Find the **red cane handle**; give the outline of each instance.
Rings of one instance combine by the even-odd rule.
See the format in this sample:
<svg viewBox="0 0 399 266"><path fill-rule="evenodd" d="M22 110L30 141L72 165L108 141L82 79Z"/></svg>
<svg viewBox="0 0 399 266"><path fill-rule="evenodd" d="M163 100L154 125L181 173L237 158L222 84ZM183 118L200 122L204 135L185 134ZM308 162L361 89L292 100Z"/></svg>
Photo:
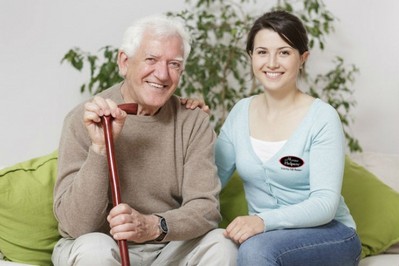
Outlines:
<svg viewBox="0 0 399 266"><path fill-rule="evenodd" d="M136 103L124 103L126 104L122 104L118 105L119 108L123 110L128 114L131 114L135 115L137 114L138 106Z"/></svg>
<svg viewBox="0 0 399 266"><path fill-rule="evenodd" d="M120 188L119 179L115 157L115 153L113 137L112 128L112 116L103 116L101 120L102 120L106 149L109 172L109 176L111 189L112 194L113 206L116 206L121 203L121 195ZM130 266L130 262L129 258L127 242L126 240L119 240L118 242L121 258L122 266ZM132 103L130 104L122 104L117 106L129 114L137 114L137 104Z"/></svg>

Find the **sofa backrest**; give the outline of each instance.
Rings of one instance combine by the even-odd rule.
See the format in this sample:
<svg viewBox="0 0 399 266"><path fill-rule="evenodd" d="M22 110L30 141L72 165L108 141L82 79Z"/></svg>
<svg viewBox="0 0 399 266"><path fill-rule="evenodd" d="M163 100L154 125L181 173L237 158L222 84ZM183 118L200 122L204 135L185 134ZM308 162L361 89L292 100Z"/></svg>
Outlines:
<svg viewBox="0 0 399 266"><path fill-rule="evenodd" d="M399 154L391 154L371 152L363 152L361 153L350 154L351 159L371 172L377 176L383 182L391 187L399 193Z"/></svg>

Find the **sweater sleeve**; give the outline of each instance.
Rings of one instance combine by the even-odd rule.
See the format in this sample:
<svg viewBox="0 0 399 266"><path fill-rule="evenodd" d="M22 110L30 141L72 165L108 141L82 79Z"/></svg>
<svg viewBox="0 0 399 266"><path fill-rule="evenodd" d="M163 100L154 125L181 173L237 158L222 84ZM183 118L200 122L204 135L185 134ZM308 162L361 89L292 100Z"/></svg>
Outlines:
<svg viewBox="0 0 399 266"><path fill-rule="evenodd" d="M164 241L191 239L200 236L217 227L221 219L218 197L221 187L220 182L217 176L214 154L214 147L216 139L216 135L209 121L209 117L201 111L198 112L194 110L189 112L199 113L193 127L190 126L184 129L183 136L188 137L187 144L184 149L182 188L182 202L179 208L170 210L158 214L166 218L169 229Z"/></svg>
<svg viewBox="0 0 399 266"><path fill-rule="evenodd" d="M82 121L82 107L78 107L67 116L65 120L59 147L58 175L54 191L54 212L59 224L61 234L65 237L71 237L75 238L88 232L99 231L106 221L107 209L109 202L107 194L109 186L106 157L97 154L90 149L90 141L87 134L86 129Z"/></svg>

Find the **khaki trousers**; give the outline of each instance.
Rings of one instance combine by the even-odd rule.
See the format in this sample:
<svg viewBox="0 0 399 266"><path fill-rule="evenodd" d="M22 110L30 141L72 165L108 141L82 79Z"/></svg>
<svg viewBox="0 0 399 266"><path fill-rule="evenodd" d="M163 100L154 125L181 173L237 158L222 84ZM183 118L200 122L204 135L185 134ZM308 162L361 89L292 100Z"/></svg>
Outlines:
<svg viewBox="0 0 399 266"><path fill-rule="evenodd" d="M183 241L172 241L166 244L151 244L129 245L129 255L131 265L137 266L158 265L156 266L174 265L178 266L182 265L225 266L236 265L237 247L231 240L223 236L223 229L215 229L203 236L195 239ZM55 266L70 266L74 265L89 266L94 265L103 266L120 265L119 249L117 244L110 236L100 233L90 233L74 239L60 239L53 250L52 260Z"/></svg>

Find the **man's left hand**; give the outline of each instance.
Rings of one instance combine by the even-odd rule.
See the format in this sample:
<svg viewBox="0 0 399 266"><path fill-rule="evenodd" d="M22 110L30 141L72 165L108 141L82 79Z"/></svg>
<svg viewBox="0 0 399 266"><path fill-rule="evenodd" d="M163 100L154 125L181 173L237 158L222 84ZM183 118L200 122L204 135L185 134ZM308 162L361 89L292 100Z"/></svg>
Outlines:
<svg viewBox="0 0 399 266"><path fill-rule="evenodd" d="M132 241L137 243L141 243L156 239L160 234L160 230L158 226L159 222L159 217L152 215L145 215L138 212L134 209L128 205L123 203L114 207L110 212L107 218L111 228L111 234L115 240L125 240Z"/></svg>

